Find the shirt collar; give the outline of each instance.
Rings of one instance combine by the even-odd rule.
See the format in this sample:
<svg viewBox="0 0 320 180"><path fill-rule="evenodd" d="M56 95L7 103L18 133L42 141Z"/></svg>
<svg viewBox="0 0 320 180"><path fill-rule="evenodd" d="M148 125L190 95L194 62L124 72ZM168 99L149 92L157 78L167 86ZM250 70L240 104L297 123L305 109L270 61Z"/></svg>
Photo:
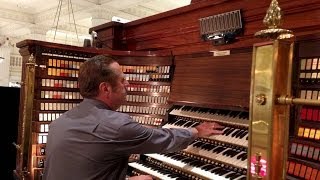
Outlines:
<svg viewBox="0 0 320 180"><path fill-rule="evenodd" d="M91 104L97 107L106 109L111 110L111 109L108 105L101 101L96 99L88 98L84 98L83 101L83 103L86 103Z"/></svg>

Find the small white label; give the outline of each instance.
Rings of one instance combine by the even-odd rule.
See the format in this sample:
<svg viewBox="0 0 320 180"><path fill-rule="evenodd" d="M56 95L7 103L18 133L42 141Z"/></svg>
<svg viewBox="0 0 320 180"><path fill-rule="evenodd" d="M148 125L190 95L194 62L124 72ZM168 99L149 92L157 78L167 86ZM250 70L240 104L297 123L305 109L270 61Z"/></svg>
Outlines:
<svg viewBox="0 0 320 180"><path fill-rule="evenodd" d="M213 52L213 56L225 56L230 55L230 50L225 50L223 51L211 51Z"/></svg>

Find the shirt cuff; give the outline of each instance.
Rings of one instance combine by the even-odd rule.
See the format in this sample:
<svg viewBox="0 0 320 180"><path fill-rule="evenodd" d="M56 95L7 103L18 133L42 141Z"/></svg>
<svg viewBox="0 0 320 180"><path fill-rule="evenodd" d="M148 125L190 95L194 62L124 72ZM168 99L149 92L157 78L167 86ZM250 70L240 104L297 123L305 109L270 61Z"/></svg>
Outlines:
<svg viewBox="0 0 320 180"><path fill-rule="evenodd" d="M195 128L189 128L190 133L191 131L192 137L197 138L198 138L198 130Z"/></svg>

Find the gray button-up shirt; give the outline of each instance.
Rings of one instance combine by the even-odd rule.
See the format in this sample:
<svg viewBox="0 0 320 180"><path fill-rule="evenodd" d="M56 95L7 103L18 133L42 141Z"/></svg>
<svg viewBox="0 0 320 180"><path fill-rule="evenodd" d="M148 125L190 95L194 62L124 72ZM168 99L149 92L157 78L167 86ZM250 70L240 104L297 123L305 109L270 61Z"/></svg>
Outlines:
<svg viewBox="0 0 320 180"><path fill-rule="evenodd" d="M190 130L184 129L164 129L158 128L154 129L145 127L134 121L131 117L126 114L110 110L106 105L99 101L92 99L84 99L79 106L75 107L62 115L50 124L48 139L46 146L46 157L44 173L44 180L115 180L124 179L126 174L128 163L128 157L132 154L156 153L177 151L186 148L195 138Z"/></svg>

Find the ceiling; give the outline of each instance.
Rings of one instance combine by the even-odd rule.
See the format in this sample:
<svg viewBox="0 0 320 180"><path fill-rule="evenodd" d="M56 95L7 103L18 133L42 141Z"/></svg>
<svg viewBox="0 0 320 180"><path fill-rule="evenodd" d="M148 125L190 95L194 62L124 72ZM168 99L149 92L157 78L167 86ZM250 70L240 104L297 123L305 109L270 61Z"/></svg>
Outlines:
<svg viewBox="0 0 320 180"><path fill-rule="evenodd" d="M109 22L114 18L114 21L127 22L139 19L184 6L189 5L191 0L0 0L1 5L0 12L0 37L9 37L17 39L23 39L30 38L44 40L40 36L55 38L77 38L79 41L79 37L83 39L87 37L89 28L92 27Z"/></svg>

